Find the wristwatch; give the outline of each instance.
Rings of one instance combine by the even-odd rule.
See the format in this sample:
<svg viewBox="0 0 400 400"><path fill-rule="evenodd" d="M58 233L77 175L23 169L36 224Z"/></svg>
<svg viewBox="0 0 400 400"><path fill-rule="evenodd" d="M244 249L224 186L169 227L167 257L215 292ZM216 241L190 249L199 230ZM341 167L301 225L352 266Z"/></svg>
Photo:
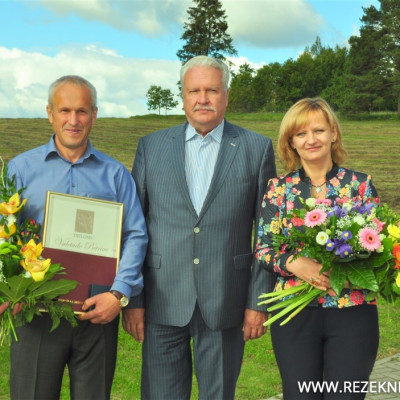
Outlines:
<svg viewBox="0 0 400 400"><path fill-rule="evenodd" d="M129 303L129 298L123 294L118 291L114 290L110 290L110 294L111 292L119 301L121 309L122 308L126 307Z"/></svg>

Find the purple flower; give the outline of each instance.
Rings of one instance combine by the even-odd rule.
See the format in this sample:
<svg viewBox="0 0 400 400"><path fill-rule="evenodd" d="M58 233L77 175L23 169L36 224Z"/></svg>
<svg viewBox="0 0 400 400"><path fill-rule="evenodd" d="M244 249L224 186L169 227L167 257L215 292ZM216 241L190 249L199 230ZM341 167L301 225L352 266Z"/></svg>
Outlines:
<svg viewBox="0 0 400 400"><path fill-rule="evenodd" d="M364 213L370 214L370 212L374 205L373 203L369 203L365 204L362 204L359 209L359 213L363 215Z"/></svg>
<svg viewBox="0 0 400 400"><path fill-rule="evenodd" d="M350 255L352 251L352 247L348 244L346 243L342 243L338 245L336 249L335 254L338 255L342 258L344 258Z"/></svg>
<svg viewBox="0 0 400 400"><path fill-rule="evenodd" d="M347 230L343 232L341 238L341 239L346 240L348 240L352 238L352 233L349 231Z"/></svg>
<svg viewBox="0 0 400 400"><path fill-rule="evenodd" d="M341 256L339 257L344 258L348 256L352 253L352 248L347 242L346 244L346 240L351 239L352 235L350 231L344 231L342 234L340 239L334 238L333 241L329 239L326 245L327 252L328 251L334 251L335 249L335 254Z"/></svg>
<svg viewBox="0 0 400 400"><path fill-rule="evenodd" d="M335 205L332 210L328 213L328 217L330 217L336 214L336 216L340 218L344 217L348 215L349 211L346 207L343 208L338 205Z"/></svg>
<svg viewBox="0 0 400 400"><path fill-rule="evenodd" d="M328 239L326 246L327 251L332 251L337 247L337 243L334 242L338 242L338 239L334 239L334 241L333 241L330 239Z"/></svg>

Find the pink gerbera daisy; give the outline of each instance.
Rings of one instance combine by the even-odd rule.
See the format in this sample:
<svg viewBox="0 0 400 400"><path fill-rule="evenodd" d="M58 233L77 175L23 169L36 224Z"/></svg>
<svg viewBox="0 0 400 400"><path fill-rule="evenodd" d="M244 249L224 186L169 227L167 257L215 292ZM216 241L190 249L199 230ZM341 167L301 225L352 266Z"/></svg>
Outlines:
<svg viewBox="0 0 400 400"><path fill-rule="evenodd" d="M324 210L319 209L315 209L306 213L304 220L306 226L310 227L314 227L320 225L324 223L327 217L327 215Z"/></svg>
<svg viewBox="0 0 400 400"><path fill-rule="evenodd" d="M373 251L379 249L381 245L381 242L378 234L374 229L366 227L359 231L359 240L362 247L370 251Z"/></svg>
<svg viewBox="0 0 400 400"><path fill-rule="evenodd" d="M379 231L380 233L383 229L385 224L386 223L382 222L375 217L373 220L373 221L377 226L378 233Z"/></svg>

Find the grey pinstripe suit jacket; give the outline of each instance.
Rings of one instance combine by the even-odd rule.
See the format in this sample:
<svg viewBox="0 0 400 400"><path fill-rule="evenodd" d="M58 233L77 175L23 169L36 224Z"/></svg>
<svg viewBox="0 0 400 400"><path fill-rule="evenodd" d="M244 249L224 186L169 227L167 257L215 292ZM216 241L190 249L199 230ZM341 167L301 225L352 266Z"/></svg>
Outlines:
<svg viewBox="0 0 400 400"><path fill-rule="evenodd" d="M148 252L143 268L145 284L144 296L134 299L131 307L146 307L146 321L173 326L183 326L189 323L197 301L206 324L212 329L225 329L242 325L245 308L257 309L258 296L270 288L273 278L270 273L256 265L252 268L252 225L258 215L262 196L268 180L276 175L275 163L271 139L231 124L225 121L223 137L212 180L200 214L196 214L190 198L185 176L184 148L186 124L156 132L140 139L132 171L147 222L149 238Z"/></svg>

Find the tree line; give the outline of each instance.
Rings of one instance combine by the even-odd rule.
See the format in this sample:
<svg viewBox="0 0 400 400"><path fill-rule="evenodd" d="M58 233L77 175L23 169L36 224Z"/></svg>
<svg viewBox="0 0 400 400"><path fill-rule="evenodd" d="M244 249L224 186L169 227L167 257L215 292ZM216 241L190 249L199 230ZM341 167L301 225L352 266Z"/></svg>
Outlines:
<svg viewBox="0 0 400 400"><path fill-rule="evenodd" d="M338 47L332 48L323 46L318 36L311 47L306 47L301 55L296 59L290 59L281 64L277 62L265 65L255 71L249 64L242 64L237 72L232 73L228 111L233 112L284 111L300 98L319 96L324 97L335 109L348 114L353 113L379 111L396 111L400 117L400 0L379 0L380 7L371 6L364 8L359 35L349 37L349 47ZM219 0L193 0L195 6L188 9L188 21L184 25L184 33L181 38L187 43L176 53L182 64L192 57L198 55L208 55L225 60L224 54L233 55L237 54L230 37L227 32L228 26L225 13Z"/></svg>

